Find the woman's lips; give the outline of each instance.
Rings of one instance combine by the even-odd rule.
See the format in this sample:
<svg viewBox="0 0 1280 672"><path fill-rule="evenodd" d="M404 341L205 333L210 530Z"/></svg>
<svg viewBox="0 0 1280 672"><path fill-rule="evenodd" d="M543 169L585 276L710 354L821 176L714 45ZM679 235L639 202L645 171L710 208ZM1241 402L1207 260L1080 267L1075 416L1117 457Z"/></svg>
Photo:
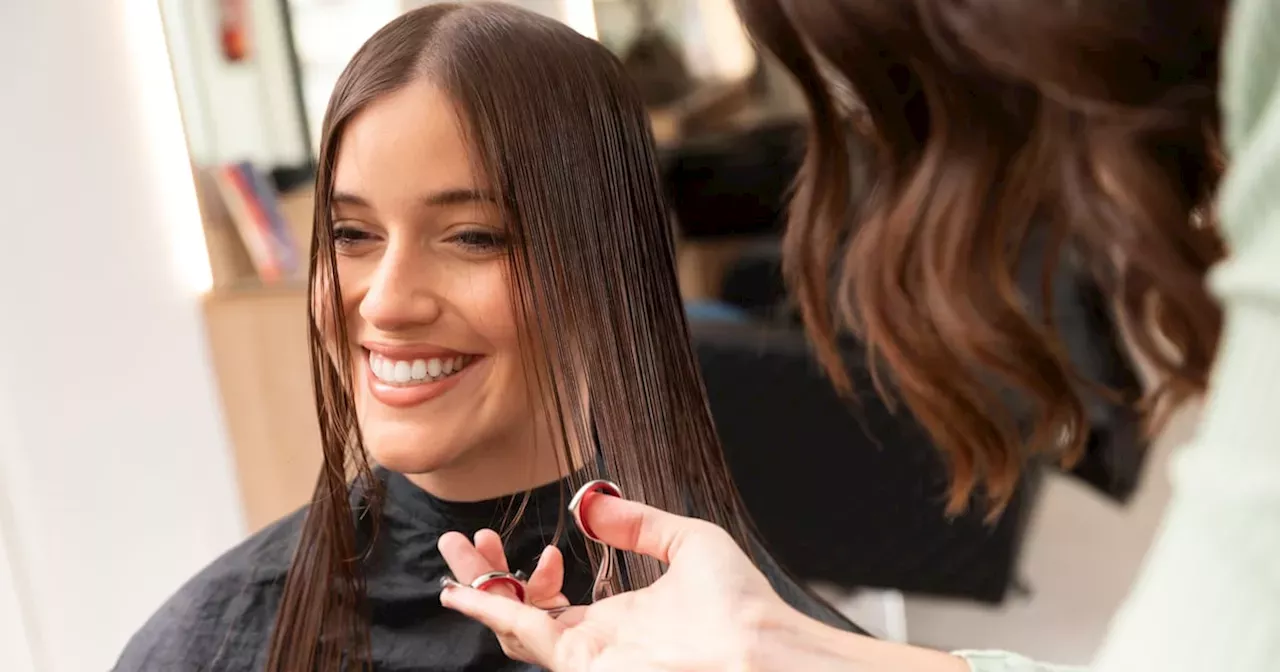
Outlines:
<svg viewBox="0 0 1280 672"><path fill-rule="evenodd" d="M379 402L392 407L403 408L415 406L443 395L455 386L480 357L475 355L434 356L411 359L396 359L367 349L365 361L366 374L371 393Z"/></svg>

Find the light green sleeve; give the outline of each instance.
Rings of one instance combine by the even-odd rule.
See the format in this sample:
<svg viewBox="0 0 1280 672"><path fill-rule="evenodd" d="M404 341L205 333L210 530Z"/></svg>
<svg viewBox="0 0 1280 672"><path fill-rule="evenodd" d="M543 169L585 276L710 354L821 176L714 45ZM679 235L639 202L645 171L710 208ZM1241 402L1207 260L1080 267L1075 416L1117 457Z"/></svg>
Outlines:
<svg viewBox="0 0 1280 672"><path fill-rule="evenodd" d="M1233 4L1224 56L1222 106L1230 168L1219 193L1218 215L1229 250L1227 259L1214 270L1209 284L1225 310L1223 332L1196 438L1176 452L1171 465L1172 499L1138 582L1112 623L1105 641L1089 670L1096 672L1280 672L1280 0L1236 0ZM963 653L974 672L1052 672L1063 670L1008 653Z"/></svg>
<svg viewBox="0 0 1280 672"><path fill-rule="evenodd" d="M1209 284L1225 310L1223 331L1196 437L1176 453L1170 466L1173 495L1157 538L1134 590L1116 617L1092 666L1093 672L1275 672L1280 669L1280 3L1275 0L1237 0L1233 3L1224 55L1222 105L1230 169L1219 192L1218 213L1229 256L1213 272Z"/></svg>

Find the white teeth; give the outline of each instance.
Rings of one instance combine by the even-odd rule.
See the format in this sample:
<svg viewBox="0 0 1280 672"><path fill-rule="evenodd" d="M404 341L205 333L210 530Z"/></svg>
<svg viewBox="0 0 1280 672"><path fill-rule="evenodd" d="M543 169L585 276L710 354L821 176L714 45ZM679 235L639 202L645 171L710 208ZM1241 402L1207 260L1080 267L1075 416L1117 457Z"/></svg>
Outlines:
<svg viewBox="0 0 1280 672"><path fill-rule="evenodd" d="M451 358L438 358L407 360L392 360L371 352L368 356L369 367L374 376L384 382L402 386L436 381L460 372L473 358L469 356L459 356Z"/></svg>

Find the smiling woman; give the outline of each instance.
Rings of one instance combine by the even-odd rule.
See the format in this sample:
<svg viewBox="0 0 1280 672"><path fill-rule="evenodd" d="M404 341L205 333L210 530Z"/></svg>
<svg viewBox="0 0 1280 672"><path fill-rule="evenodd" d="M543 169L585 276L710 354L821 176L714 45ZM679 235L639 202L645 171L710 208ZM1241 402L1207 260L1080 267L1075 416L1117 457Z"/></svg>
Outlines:
<svg viewBox="0 0 1280 672"><path fill-rule="evenodd" d="M130 643L117 669L420 670L525 669L507 658L488 629L440 606L440 579L449 574L436 544L452 529L469 533L480 552L540 577L563 574L564 596L575 603L589 602L602 557L565 518L568 493L589 480L608 477L632 498L713 520L753 553L778 592L801 611L840 628L854 627L795 583L759 549L727 471L702 390L676 285L672 243L646 113L616 57L563 24L502 4L432 5L406 14L381 29L356 55L334 88L322 134L310 279L312 368L325 464L310 506L264 530L214 563L179 592ZM611 590L644 587L662 575L657 561L629 555L612 576ZM543 595L531 578L530 600Z"/></svg>
<svg viewBox="0 0 1280 672"><path fill-rule="evenodd" d="M534 450L538 438L548 447L557 439L536 396L529 393L515 307L507 271L510 250L504 216L480 165L476 165L455 104L441 87L424 77L371 103L348 122L333 170L332 235L353 371L354 397L366 449L378 464L398 472L436 496L467 501L489 499L561 478L560 450Z"/></svg>

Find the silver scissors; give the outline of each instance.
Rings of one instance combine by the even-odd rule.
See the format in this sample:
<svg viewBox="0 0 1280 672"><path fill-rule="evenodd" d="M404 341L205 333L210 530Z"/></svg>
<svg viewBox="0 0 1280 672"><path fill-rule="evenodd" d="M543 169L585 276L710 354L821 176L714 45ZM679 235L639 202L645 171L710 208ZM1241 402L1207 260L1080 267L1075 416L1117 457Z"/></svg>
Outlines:
<svg viewBox="0 0 1280 672"><path fill-rule="evenodd" d="M510 587L513 591L518 601L528 604L526 587L528 578L523 572L512 573L496 571L487 573L478 577L470 583L469 587L478 590L486 590L491 587L502 585ZM558 617L573 605L562 606L542 609L553 618ZM459 587L464 586L451 576L445 576L440 581L441 585Z"/></svg>
<svg viewBox="0 0 1280 672"><path fill-rule="evenodd" d="M574 519L575 523L586 537L603 547L604 553L593 584L592 595L593 601L598 601L613 594L613 578L616 561L614 549L596 537L581 515L582 505L588 494L600 494L622 498L621 490L615 483L605 480L594 480L582 486L571 500L568 508Z"/></svg>
<svg viewBox="0 0 1280 672"><path fill-rule="evenodd" d="M605 551L592 586L592 601L598 601L613 594L613 578L616 561L615 556L616 551L595 536L581 515L581 508L588 494L595 493L622 498L621 490L615 483L605 480L594 480L582 486L571 499L568 509L578 527L587 538L601 545ZM519 602L527 603L527 585L528 577L523 571L511 572L494 571L481 575L468 584L470 588L482 590L501 585L511 588ZM573 605L543 609L553 618L558 617ZM464 585L449 575L440 580L441 585L460 587Z"/></svg>

